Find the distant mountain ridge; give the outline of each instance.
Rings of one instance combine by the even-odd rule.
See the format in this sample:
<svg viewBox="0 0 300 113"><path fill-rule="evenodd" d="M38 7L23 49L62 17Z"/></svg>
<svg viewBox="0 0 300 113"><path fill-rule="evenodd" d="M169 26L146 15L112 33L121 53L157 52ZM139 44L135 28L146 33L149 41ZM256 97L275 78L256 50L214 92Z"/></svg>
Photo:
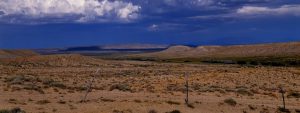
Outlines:
<svg viewBox="0 0 300 113"><path fill-rule="evenodd" d="M300 42L292 42L288 43L277 43L263 44L247 45L243 45L221 46L204 46L192 47L179 45L175 46L172 46L165 50L159 52L140 54L134 55L132 56L139 57L144 57L165 58L191 58L208 57L212 57L216 58L221 57L247 57L268 56L300 56Z"/></svg>
<svg viewBox="0 0 300 113"><path fill-rule="evenodd" d="M88 46L74 47L70 47L62 50L65 51L91 51L108 50L147 50L156 49L158 50L165 49L170 45L166 45L150 44L122 44L118 45L110 45L94 46Z"/></svg>

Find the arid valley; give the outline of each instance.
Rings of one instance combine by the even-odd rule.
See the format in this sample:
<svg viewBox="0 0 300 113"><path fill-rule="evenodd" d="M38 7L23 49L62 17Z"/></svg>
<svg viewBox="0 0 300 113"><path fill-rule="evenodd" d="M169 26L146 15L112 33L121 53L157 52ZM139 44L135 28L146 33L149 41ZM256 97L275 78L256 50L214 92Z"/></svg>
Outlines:
<svg viewBox="0 0 300 113"><path fill-rule="evenodd" d="M16 110L23 111L27 113L129 113L233 113L278 113L283 112L300 113L300 67L296 66L245 65L230 63L231 64L223 63L175 62L152 61L130 60L122 60L102 59L97 57L74 54L63 54L41 55L31 52L22 50L22 56L11 51L2 51L2 55L14 54L18 57L0 59L0 99L1 113L10 113L9 110ZM287 111L282 111L278 108L282 107L282 96L278 87L282 87L285 91L284 93ZM188 79L189 85L189 99L188 104L185 103L186 93L186 82L185 75L189 75ZM91 85L89 92L84 102L81 102L87 91L88 85ZM148 53L142 55L148 55Z"/></svg>

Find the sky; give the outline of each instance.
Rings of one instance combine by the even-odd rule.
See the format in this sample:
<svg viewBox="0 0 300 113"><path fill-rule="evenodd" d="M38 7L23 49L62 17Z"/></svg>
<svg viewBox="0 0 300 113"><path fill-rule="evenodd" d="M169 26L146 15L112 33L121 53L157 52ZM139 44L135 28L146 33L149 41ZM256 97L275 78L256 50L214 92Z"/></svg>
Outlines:
<svg viewBox="0 0 300 113"><path fill-rule="evenodd" d="M245 44L266 43L300 41L300 0L0 0L0 48L10 49L31 48L54 48L78 46L104 45L117 44L172 44L197 45L222 45Z"/></svg>

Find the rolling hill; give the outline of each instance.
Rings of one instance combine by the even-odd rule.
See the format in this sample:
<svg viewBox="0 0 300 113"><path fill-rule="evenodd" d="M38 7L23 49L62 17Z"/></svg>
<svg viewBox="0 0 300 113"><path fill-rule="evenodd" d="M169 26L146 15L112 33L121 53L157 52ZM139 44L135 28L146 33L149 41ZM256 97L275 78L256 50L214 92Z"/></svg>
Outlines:
<svg viewBox="0 0 300 113"><path fill-rule="evenodd" d="M241 62L246 63L256 62L254 64L263 62L272 63L276 62L277 63L287 62L289 63L293 62L300 63L300 42L292 42L288 43L275 43L267 44L245 45L221 46L204 46L192 47L180 45L176 46L172 46L165 50L158 52L140 54L130 55L126 56L131 59L140 59L144 60L146 59L162 61L167 61L192 62L196 61L207 62L226 62L237 63Z"/></svg>
<svg viewBox="0 0 300 113"><path fill-rule="evenodd" d="M292 42L290 43L280 43L266 44L248 45L244 45L224 46L204 46L192 47L179 45L177 46L172 46L167 49L163 51L151 53L132 55L135 56L147 57L164 58L182 58L191 57L189 58L198 57L248 57L269 56L289 56L300 55L300 42Z"/></svg>
<svg viewBox="0 0 300 113"><path fill-rule="evenodd" d="M21 56L34 56L39 54L30 50L0 50L0 58L13 58Z"/></svg>
<svg viewBox="0 0 300 113"><path fill-rule="evenodd" d="M41 55L31 56L12 58L4 58L0 59L0 63L7 65L22 66L61 66L59 67L68 66L91 66L100 65L102 61L103 60L98 59L94 59L90 57L74 54L61 54L57 55Z"/></svg>

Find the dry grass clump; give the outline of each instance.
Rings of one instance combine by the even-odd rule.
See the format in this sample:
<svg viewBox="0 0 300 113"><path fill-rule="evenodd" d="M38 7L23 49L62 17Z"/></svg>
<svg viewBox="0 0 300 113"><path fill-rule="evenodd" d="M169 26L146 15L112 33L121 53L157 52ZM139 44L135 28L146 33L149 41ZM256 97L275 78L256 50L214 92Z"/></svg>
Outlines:
<svg viewBox="0 0 300 113"><path fill-rule="evenodd" d="M127 84L115 84L111 86L109 90L111 91L116 89L122 91L131 91L131 87Z"/></svg>
<svg viewBox="0 0 300 113"><path fill-rule="evenodd" d="M39 78L36 78L32 76L28 75L24 76L25 75L14 75L16 76L12 76L5 79L4 82L6 82L10 85L12 85L12 91L20 91L22 88L26 90L34 90L42 94L44 94L44 92L40 86L38 86L38 82L40 81ZM18 86L13 86L16 85Z"/></svg>
<svg viewBox="0 0 300 113"><path fill-rule="evenodd" d="M174 110L170 112L166 112L169 113L182 113L178 110Z"/></svg>
<svg viewBox="0 0 300 113"><path fill-rule="evenodd" d="M132 113L132 110L130 109L126 109L128 110L113 110L113 113Z"/></svg>
<svg viewBox="0 0 300 113"><path fill-rule="evenodd" d="M22 84L26 82L30 82L37 81L40 79L31 75L9 75L9 77L6 77L4 81L5 82L7 82L11 84Z"/></svg>
<svg viewBox="0 0 300 113"><path fill-rule="evenodd" d="M167 101L165 102L171 105L180 105L181 103L180 102L172 101L168 100L170 101Z"/></svg>
<svg viewBox="0 0 300 113"><path fill-rule="evenodd" d="M43 84L51 87L55 87L63 89L67 88L66 87L64 84L58 81L54 81L53 79L48 78L44 78L42 81Z"/></svg>
<svg viewBox="0 0 300 113"><path fill-rule="evenodd" d="M8 103L12 104L16 104L27 105L26 102L17 100L18 99L8 99Z"/></svg>
<svg viewBox="0 0 300 113"><path fill-rule="evenodd" d="M256 107L252 105L248 105L249 109L252 110L256 110L257 108Z"/></svg>
<svg viewBox="0 0 300 113"><path fill-rule="evenodd" d="M10 84L23 84L25 80L25 76L23 75L16 75L5 79L4 83L5 82L8 82Z"/></svg>
<svg viewBox="0 0 300 113"><path fill-rule="evenodd" d="M290 113L292 112L288 109L282 107L278 107L277 112L284 113Z"/></svg>
<svg viewBox="0 0 300 113"><path fill-rule="evenodd" d="M244 88L238 88L236 91L236 93L243 95L253 96L254 94L250 91Z"/></svg>
<svg viewBox="0 0 300 113"><path fill-rule="evenodd" d="M229 99L225 99L224 102L225 103L232 106L236 106L237 102L233 99L231 98L227 98Z"/></svg>
<svg viewBox="0 0 300 113"><path fill-rule="evenodd" d="M63 89L67 88L66 87L64 84L57 81L53 82L50 84L50 86L59 88Z"/></svg>
<svg viewBox="0 0 300 113"><path fill-rule="evenodd" d="M116 101L112 99L102 98L101 101L106 102L113 102Z"/></svg>
<svg viewBox="0 0 300 113"><path fill-rule="evenodd" d="M142 103L142 101L137 99L135 99L134 102L138 103Z"/></svg>
<svg viewBox="0 0 300 113"><path fill-rule="evenodd" d="M62 104L66 104L66 101L62 100L60 100L56 103Z"/></svg>
<svg viewBox="0 0 300 113"><path fill-rule="evenodd" d="M40 100L35 103L41 105L42 105L50 103L52 103L48 100Z"/></svg>
<svg viewBox="0 0 300 113"><path fill-rule="evenodd" d="M231 92L227 90L229 89L225 89L221 87L213 85L207 86L205 84L203 85L199 84L195 83L197 84L192 84L191 88L196 91L199 92L219 92L223 94L227 92L225 91L229 92Z"/></svg>
<svg viewBox="0 0 300 113"><path fill-rule="evenodd" d="M7 109L2 109L1 108L0 113L27 113L23 110L20 109L22 108L15 107L17 108L13 108L9 110Z"/></svg>
<svg viewBox="0 0 300 113"><path fill-rule="evenodd" d="M149 113L158 113L156 110L152 109L147 112Z"/></svg>
<svg viewBox="0 0 300 113"><path fill-rule="evenodd" d="M15 99L8 99L8 103L17 104L19 102Z"/></svg>
<svg viewBox="0 0 300 113"><path fill-rule="evenodd" d="M188 102L187 107L194 109L195 108L193 104L189 103Z"/></svg>
<svg viewBox="0 0 300 113"><path fill-rule="evenodd" d="M28 90L33 90L39 92L40 94L44 94L45 93L40 86L35 85L37 84L27 83L29 84L25 84L23 88L23 89Z"/></svg>
<svg viewBox="0 0 300 113"><path fill-rule="evenodd" d="M293 98L291 97L296 98L300 98L300 93L295 91L291 91L293 92L289 92L287 96L289 98Z"/></svg>
<svg viewBox="0 0 300 113"><path fill-rule="evenodd" d="M167 88L165 89L168 91L178 91L183 92L184 91L184 87L182 86L177 85L179 84L168 84Z"/></svg>

